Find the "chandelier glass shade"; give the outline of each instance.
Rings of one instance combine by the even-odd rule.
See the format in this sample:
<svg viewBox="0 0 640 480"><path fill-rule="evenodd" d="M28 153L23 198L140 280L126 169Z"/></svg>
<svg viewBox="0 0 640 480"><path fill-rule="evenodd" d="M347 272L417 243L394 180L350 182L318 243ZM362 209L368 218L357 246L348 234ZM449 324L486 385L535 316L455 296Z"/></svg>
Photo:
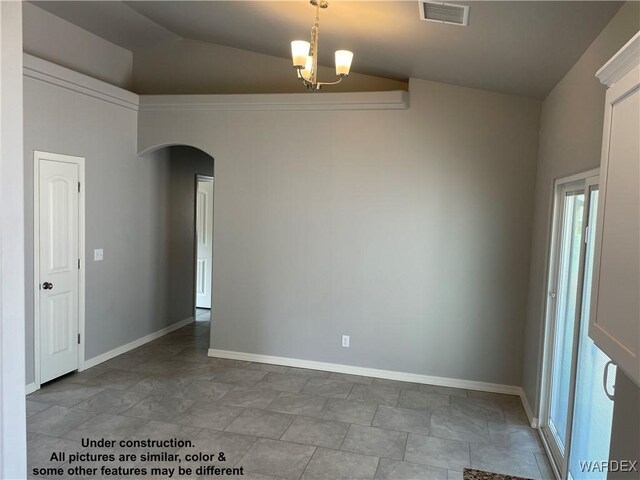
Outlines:
<svg viewBox="0 0 640 480"><path fill-rule="evenodd" d="M339 50L335 52L335 69L338 80L331 82L322 82L318 81L318 55L319 33L319 21L320 9L328 8L328 2L324 0L311 0L310 3L315 7L316 11L315 21L311 33L311 41L296 40L291 42L291 49L293 65L297 72L297 76L307 88L312 91L318 91L322 86L336 84L341 82L349 73L353 57L353 52L346 50Z"/></svg>

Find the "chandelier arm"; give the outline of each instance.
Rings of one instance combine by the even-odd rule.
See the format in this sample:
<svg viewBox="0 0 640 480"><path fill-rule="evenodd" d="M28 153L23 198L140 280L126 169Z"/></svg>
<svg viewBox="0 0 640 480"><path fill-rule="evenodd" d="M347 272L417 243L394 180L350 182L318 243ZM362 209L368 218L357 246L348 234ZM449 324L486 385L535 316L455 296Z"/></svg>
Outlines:
<svg viewBox="0 0 640 480"><path fill-rule="evenodd" d="M310 88L314 86L310 79L306 77L302 74L301 69L297 69L297 76L298 78L303 84L306 88Z"/></svg>
<svg viewBox="0 0 640 480"><path fill-rule="evenodd" d="M314 88L313 85L315 85L308 80L308 79L303 76L299 76L299 79L306 88Z"/></svg>
<svg viewBox="0 0 640 480"><path fill-rule="evenodd" d="M319 89L319 87L325 85L334 85L342 82L342 81L345 77L345 75L340 75L339 79L335 81L331 82L315 82Z"/></svg>

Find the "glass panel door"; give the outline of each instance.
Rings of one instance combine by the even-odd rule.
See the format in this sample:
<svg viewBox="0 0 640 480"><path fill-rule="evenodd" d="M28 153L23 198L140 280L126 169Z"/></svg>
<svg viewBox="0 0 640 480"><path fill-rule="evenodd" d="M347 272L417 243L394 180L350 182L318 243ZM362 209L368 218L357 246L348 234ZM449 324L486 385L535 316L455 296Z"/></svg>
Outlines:
<svg viewBox="0 0 640 480"><path fill-rule="evenodd" d="M583 234L584 192L583 187L577 190L571 185L562 191L560 210L561 218L558 240L558 255L555 291L550 292L551 298L555 300L554 338L552 354L549 411L547 424L554 448L554 453L558 460L564 459L567 446L566 442L569 422L573 364L576 310L580 281L580 263Z"/></svg>
<svg viewBox="0 0 640 480"><path fill-rule="evenodd" d="M604 370L610 360L608 356L600 350L588 336L590 297L594 252L596 216L598 196L597 186L592 186L589 190L589 205L585 260L584 291L582 302L582 316L579 335L573 425L571 436L571 446L569 460L569 477L578 480L601 479L605 474L593 465L608 460L613 411L613 402L606 394L603 386ZM611 383L615 378L616 370L615 366L609 369L608 376ZM607 389L611 391L611 384Z"/></svg>
<svg viewBox="0 0 640 480"><path fill-rule="evenodd" d="M549 300L547 306L547 333L544 364L545 393L541 415L541 427L545 443L552 455L556 470L562 479L588 480L603 478L603 472L596 467L608 459L613 409L613 403L603 389L603 375L609 359L588 336L588 330L598 193L598 176L585 176L581 179L557 184L554 215L549 283ZM615 378L615 368L610 368L609 379Z"/></svg>

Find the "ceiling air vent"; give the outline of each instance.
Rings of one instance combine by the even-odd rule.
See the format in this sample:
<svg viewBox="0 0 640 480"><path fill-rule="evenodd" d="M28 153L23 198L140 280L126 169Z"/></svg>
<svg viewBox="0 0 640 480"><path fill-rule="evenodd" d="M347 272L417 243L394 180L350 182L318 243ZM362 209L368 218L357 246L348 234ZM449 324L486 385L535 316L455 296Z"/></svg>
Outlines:
<svg viewBox="0 0 640 480"><path fill-rule="evenodd" d="M439 2L431 1L419 1L420 11L420 15L422 20L461 26L468 26L469 6L467 5L462 5Z"/></svg>

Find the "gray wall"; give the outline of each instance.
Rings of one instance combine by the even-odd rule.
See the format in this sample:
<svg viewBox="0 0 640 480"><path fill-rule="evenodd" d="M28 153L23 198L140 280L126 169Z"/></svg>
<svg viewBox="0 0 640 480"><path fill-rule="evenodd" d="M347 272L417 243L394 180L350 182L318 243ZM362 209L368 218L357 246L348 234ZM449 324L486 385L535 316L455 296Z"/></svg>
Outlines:
<svg viewBox="0 0 640 480"><path fill-rule="evenodd" d="M172 318L187 318L193 315L195 294L194 290L195 222L195 175L201 175L214 176L214 160L208 155L201 151L191 147L175 146L169 148L170 157L169 196L170 200L168 208L169 228L168 236L169 240L169 268L171 300L169 307Z"/></svg>
<svg viewBox="0 0 640 480"><path fill-rule="evenodd" d="M194 178L196 173L213 175L213 159L196 149L178 147L162 149L142 157L136 155L137 112L25 77L25 157L26 253L26 342L27 384L34 381L33 324L33 181L33 151L37 150L81 156L86 162L85 194L86 198L86 345L85 356L87 360L189 317L193 316ZM93 248L103 248L105 257L103 262L93 262Z"/></svg>
<svg viewBox="0 0 640 480"><path fill-rule="evenodd" d="M139 118L139 151L169 143L193 145L216 157L214 252L214 323L211 342L213 348L297 358L520 386L523 333L525 315L539 113L539 101L417 80L410 81L410 108L405 111L271 111L245 112L195 111L141 111ZM340 334L351 334L351 349L340 348Z"/></svg>
<svg viewBox="0 0 640 480"><path fill-rule="evenodd" d="M34 381L33 326L33 206L33 151L37 150L81 156L86 160L86 194L86 360L144 336L185 318L171 317L168 312L169 269L167 259L167 222L169 159L167 150L139 159L136 154L137 112L36 80L24 77L25 152L26 272L26 341L27 383ZM94 248L104 248L104 262L93 262Z"/></svg>
<svg viewBox="0 0 640 480"><path fill-rule="evenodd" d="M141 94L184 94L219 93L268 93L305 92L304 88L297 78L290 60L234 48L185 39L172 42L167 42L152 48L135 50L133 66L134 90ZM362 91L407 90L407 83L353 72L344 82L338 85L327 87L327 91ZM320 78L330 81L336 78L334 68L320 67Z"/></svg>
<svg viewBox="0 0 640 480"><path fill-rule="evenodd" d="M531 406L537 412L539 401L540 366L544 324L544 308L547 266L547 249L550 235L553 180L600 166L600 161L606 88L595 78L595 72L640 29L640 2L627 2L562 80L542 103L539 151L535 198L534 228L532 240L531 272L529 280L529 294L524 355L523 388Z"/></svg>
<svg viewBox="0 0 640 480"><path fill-rule="evenodd" d="M56 16L30 3L23 2L23 47L25 52L123 88L131 88L132 81L133 55L130 51L111 43Z"/></svg>

